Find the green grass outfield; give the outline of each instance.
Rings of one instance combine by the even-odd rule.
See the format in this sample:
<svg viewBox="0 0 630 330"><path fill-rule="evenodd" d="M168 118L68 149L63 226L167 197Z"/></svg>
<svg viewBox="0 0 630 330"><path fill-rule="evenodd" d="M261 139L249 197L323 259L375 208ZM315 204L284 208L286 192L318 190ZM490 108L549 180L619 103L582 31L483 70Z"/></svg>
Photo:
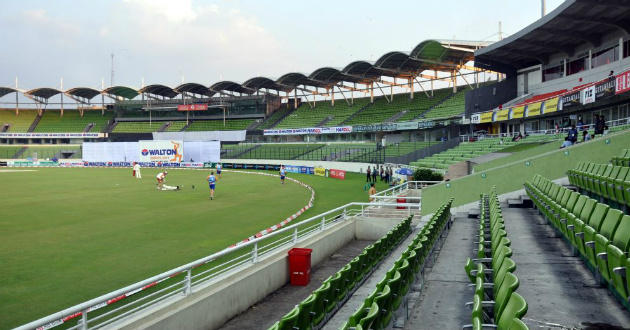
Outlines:
<svg viewBox="0 0 630 330"><path fill-rule="evenodd" d="M131 169L69 168L40 168L30 172L0 172L0 199L3 204L0 228L0 329L12 328L211 254L282 221L308 203L311 191L290 181L281 187L278 178L241 173L225 172L218 183L214 201L209 201L209 190L205 181L208 171L186 170L169 170L167 185L184 185L183 191L156 191L155 186L156 169L142 169L143 180L132 179ZM316 193L315 205L293 222L299 221L349 202L367 200L364 175L348 173L345 180L288 173L292 177L312 186ZM379 191L386 189L386 185L380 182L376 185Z"/></svg>

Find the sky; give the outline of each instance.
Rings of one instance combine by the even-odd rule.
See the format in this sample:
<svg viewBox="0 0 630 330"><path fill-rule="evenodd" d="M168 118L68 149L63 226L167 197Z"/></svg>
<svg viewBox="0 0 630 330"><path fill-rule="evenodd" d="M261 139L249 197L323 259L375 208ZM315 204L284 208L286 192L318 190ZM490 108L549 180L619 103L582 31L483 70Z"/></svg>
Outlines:
<svg viewBox="0 0 630 330"><path fill-rule="evenodd" d="M175 87L183 81L209 85L222 80L241 82L257 76L277 78L288 72L300 72L308 75L316 69L326 66L341 68L356 60L376 61L380 56L390 51L410 51L419 43L426 39L496 40L500 20L505 36L515 33L541 17L541 4L539 0L508 1L504 0L380 1L302 1L280 0L264 1L226 0L106 0L96 1L74 0L32 0L5 2L0 13L0 32L3 50L0 54L0 86L15 86L16 76L21 89L52 87L67 89L74 87L107 87L111 85L112 54L114 54L114 84L135 87L152 84L163 84ZM547 0L547 13L561 5L562 0Z"/></svg>

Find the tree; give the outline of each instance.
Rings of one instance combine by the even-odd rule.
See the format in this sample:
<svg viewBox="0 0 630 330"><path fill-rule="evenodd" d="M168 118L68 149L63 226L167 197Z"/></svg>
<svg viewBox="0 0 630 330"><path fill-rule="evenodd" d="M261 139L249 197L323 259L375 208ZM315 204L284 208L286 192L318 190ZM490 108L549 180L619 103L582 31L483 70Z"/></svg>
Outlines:
<svg viewBox="0 0 630 330"><path fill-rule="evenodd" d="M445 178L444 177L442 173L433 171L427 168L420 168L415 171L413 175L413 180L416 181L441 181Z"/></svg>

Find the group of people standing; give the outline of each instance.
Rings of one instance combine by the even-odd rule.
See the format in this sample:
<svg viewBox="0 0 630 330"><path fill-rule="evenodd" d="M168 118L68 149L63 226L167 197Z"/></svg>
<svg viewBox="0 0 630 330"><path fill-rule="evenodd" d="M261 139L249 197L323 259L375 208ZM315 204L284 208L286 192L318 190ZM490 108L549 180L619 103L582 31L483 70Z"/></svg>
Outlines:
<svg viewBox="0 0 630 330"><path fill-rule="evenodd" d="M378 176L380 176L380 181L384 181L389 184L392 180L393 171L392 167L385 166L381 165L375 165L374 168L368 167L366 171L366 182L376 182Z"/></svg>

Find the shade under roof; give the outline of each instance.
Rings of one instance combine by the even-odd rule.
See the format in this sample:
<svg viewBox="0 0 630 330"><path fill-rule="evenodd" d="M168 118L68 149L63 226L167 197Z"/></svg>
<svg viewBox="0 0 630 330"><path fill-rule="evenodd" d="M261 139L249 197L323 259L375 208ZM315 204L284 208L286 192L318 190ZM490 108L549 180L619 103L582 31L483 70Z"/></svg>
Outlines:
<svg viewBox="0 0 630 330"><path fill-rule="evenodd" d="M89 100L95 97L96 96L101 94L101 91L98 90L93 88L85 87L76 87L69 90L64 93L78 97L84 98Z"/></svg>
<svg viewBox="0 0 630 330"><path fill-rule="evenodd" d="M211 97L216 94L215 92L211 90L207 87L201 84L195 83L184 83L174 88L174 92L175 91L179 93L189 93Z"/></svg>
<svg viewBox="0 0 630 330"><path fill-rule="evenodd" d="M149 85L140 89L139 92L142 93L151 94L159 96L171 98L171 99L179 95L179 93L178 93L172 89L172 88L165 85L157 84L152 84L154 85Z"/></svg>
<svg viewBox="0 0 630 330"><path fill-rule="evenodd" d="M221 81L214 84L209 87L212 91L218 92L227 91L235 92L243 94L252 94L255 92L252 90L244 87L240 84L230 81Z"/></svg>
<svg viewBox="0 0 630 330"><path fill-rule="evenodd" d="M45 99L48 99L53 96L63 93L64 92L60 90L55 88L35 88L37 89L30 90L26 92L25 93L25 94Z"/></svg>
<svg viewBox="0 0 630 330"><path fill-rule="evenodd" d="M8 94L16 92L21 92L21 91L15 88L9 87L0 87L0 97L2 97Z"/></svg>
<svg viewBox="0 0 630 330"><path fill-rule="evenodd" d="M280 91L286 92L290 92L293 88L285 85L281 85L277 83L271 79L264 77L256 77L248 80L241 85L245 87L253 89L262 89L262 88Z"/></svg>

